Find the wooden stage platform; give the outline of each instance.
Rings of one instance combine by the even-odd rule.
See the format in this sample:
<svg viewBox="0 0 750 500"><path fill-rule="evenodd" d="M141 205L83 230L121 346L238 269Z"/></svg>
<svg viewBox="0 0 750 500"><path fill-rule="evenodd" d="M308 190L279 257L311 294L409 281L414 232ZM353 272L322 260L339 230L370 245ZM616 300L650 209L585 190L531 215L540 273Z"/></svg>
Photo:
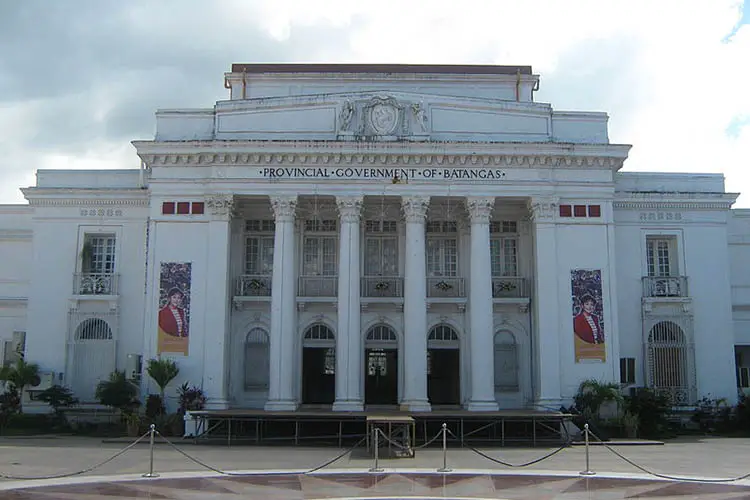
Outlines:
<svg viewBox="0 0 750 500"><path fill-rule="evenodd" d="M340 447L354 444L366 436L368 417L411 417L414 421L415 433L414 446L425 445L440 432L443 422L456 437L449 439L449 446L461 446L465 444L498 446L513 445L553 445L557 446L572 442L565 424L574 416L558 412L530 410L503 410L491 412L472 412L461 409L435 409L430 412L417 412L401 411L396 407L378 407L359 412L343 412L320 408L304 408L294 411L269 411L253 409L206 410L190 412L197 424L195 442L224 442L228 445L236 444L333 445ZM433 445L440 446L442 441L438 438Z"/></svg>

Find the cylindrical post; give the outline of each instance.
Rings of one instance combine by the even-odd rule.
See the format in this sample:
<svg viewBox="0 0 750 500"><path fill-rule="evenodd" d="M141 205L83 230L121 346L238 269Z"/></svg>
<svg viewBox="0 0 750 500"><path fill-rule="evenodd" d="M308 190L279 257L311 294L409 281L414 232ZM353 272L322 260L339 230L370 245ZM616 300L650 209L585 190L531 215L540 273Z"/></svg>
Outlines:
<svg viewBox="0 0 750 500"><path fill-rule="evenodd" d="M159 475L154 473L154 445L155 435L156 429L155 424L150 424L150 430L149 443L150 447L149 451L150 455L149 462L149 472L142 477L150 478L159 477Z"/></svg>
<svg viewBox="0 0 750 500"><path fill-rule="evenodd" d="M442 427L442 436L443 458L443 467L440 469L438 469L438 472L449 472L452 470L447 467L447 424L443 422Z"/></svg>
<svg viewBox="0 0 750 500"><path fill-rule="evenodd" d="M378 434L379 430L376 426L373 429L374 460L374 467L370 468L370 472L382 472L384 469L379 468L379 449Z"/></svg>
<svg viewBox="0 0 750 500"><path fill-rule="evenodd" d="M590 470L590 457L589 434L589 425L587 422L584 426L585 450L585 459L586 465L585 470L579 474L586 476L595 475L595 472Z"/></svg>

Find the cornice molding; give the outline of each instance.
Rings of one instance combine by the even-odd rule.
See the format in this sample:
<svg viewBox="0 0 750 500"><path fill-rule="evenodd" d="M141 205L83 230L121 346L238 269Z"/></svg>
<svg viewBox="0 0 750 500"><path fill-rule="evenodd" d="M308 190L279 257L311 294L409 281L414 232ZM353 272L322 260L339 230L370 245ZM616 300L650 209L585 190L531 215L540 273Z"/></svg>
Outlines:
<svg viewBox="0 0 750 500"><path fill-rule="evenodd" d="M350 141L346 142L224 141L183 141L177 142L133 141L140 157L149 167L235 165L257 166L278 165L324 165L349 164L401 166L405 165L492 166L571 168L593 167L619 170L627 156L629 145L590 144L516 143L393 143L387 142L362 144Z"/></svg>
<svg viewBox="0 0 750 500"><path fill-rule="evenodd" d="M33 230L15 229L0 229L0 240L31 240L33 236Z"/></svg>
<svg viewBox="0 0 750 500"><path fill-rule="evenodd" d="M701 210L713 209L718 210L729 210L739 195L732 193L711 193L689 192L616 192L613 207L617 209L637 210L650 209L668 209Z"/></svg>
<svg viewBox="0 0 750 500"><path fill-rule="evenodd" d="M147 197L136 199L112 199L90 198L40 198L26 196L30 205L36 207L85 207L94 206L98 207L102 206L113 207L150 207L150 199ZM80 191L74 194L80 194Z"/></svg>

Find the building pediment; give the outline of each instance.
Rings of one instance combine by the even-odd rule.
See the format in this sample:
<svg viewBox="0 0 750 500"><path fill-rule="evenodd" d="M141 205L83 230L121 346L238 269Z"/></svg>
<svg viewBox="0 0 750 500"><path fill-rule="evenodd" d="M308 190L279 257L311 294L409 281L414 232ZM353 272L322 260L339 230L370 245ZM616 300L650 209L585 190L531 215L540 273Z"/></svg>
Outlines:
<svg viewBox="0 0 750 500"><path fill-rule="evenodd" d="M607 143L607 115L602 113L555 113L548 104L480 98L454 97L404 92L368 91L224 101L218 102L212 114L202 110L160 111L157 115L157 140L169 141L202 139L231 140L396 141L531 142L572 142L598 144Z"/></svg>

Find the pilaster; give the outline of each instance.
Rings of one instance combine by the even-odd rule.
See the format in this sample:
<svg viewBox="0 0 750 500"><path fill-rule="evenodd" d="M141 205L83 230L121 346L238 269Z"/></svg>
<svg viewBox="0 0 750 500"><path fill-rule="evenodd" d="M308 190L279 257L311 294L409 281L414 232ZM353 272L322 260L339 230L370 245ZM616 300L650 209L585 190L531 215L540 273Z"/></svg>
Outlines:
<svg viewBox="0 0 750 500"><path fill-rule="evenodd" d="M206 299L206 307L204 332L210 340L205 343L203 386L207 396L207 409L225 409L229 406L228 395L229 340L231 281L229 277L231 225L234 203L233 195L215 195L207 198L206 203L209 209Z"/></svg>
<svg viewBox="0 0 750 500"><path fill-rule="evenodd" d="M272 279L269 395L264 409L271 411L295 411L298 405L294 390L295 342L297 334L297 325L295 259L295 214L297 203L297 196L277 196L269 198L275 216L274 263Z"/></svg>
<svg viewBox="0 0 750 500"><path fill-rule="evenodd" d="M333 411L363 411L362 383L363 369L361 364L362 356L362 348L360 296L360 223L363 200L362 196L344 196L336 199L340 219L338 295L338 325L336 341L336 397L333 407Z"/></svg>
<svg viewBox="0 0 750 500"><path fill-rule="evenodd" d="M493 340L494 336L493 311L491 264L489 223L494 203L494 198L486 198L468 197L466 203L470 218L470 236L471 246L469 304L471 371L471 393L467 409L471 411L496 411L498 406L494 393L494 370L490 369L494 364L494 349Z"/></svg>
<svg viewBox="0 0 750 500"><path fill-rule="evenodd" d="M431 407L427 397L427 367L426 363L427 341L426 271L425 240L425 220L430 201L428 197L404 197L401 202L406 224L405 273L404 280L404 357L405 361L404 386L401 408L411 411L430 411Z"/></svg>
<svg viewBox="0 0 750 500"><path fill-rule="evenodd" d="M560 317L556 227L555 223L558 206L558 199L551 197L529 199L528 206L533 225L534 253L535 270L534 275L534 296L532 301L534 330L533 335L534 354L535 396L535 405L541 408L558 409L561 404L561 382L562 378L560 356L560 340L559 321Z"/></svg>

